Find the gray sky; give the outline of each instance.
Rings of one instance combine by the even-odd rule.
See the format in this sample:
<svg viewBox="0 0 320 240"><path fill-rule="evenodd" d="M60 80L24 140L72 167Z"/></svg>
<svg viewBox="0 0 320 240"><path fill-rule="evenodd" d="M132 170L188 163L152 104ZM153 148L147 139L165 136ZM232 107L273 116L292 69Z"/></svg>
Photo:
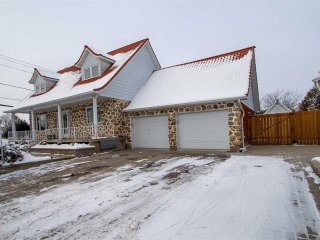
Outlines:
<svg viewBox="0 0 320 240"><path fill-rule="evenodd" d="M267 92L278 89L287 88L296 90L303 95L313 86L311 81L320 69L320 1L313 0L293 1L212 1L181 1L177 0L165 1L142 0L138 1L85 1L81 0L71 1L40 1L30 0L26 1L0 0L0 53L15 58L51 69L58 70L75 63L82 51L84 45L88 44L98 49L108 51L132 42L148 37L160 62L163 67L211 56L254 45L256 46L256 59L260 96ZM28 82L31 77L30 72L29 74L0 66L0 82L33 88ZM0 85L0 96L5 97L22 99L29 92ZM0 63L23 69L27 71L32 71L32 69L8 62L0 58ZM0 99L0 104L15 104L16 101Z"/></svg>

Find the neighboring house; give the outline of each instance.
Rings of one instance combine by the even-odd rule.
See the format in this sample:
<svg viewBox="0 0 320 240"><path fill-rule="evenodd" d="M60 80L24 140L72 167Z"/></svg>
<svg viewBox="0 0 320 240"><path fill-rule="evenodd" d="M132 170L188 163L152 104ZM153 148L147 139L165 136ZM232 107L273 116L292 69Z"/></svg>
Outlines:
<svg viewBox="0 0 320 240"><path fill-rule="evenodd" d="M139 148L190 149L217 149L237 151L245 140L247 116L260 110L256 71L254 47L244 49L166 68L161 67L148 39L145 39L106 53L97 50L86 46L77 62L72 66L54 73L36 69L30 81L34 86L34 94L7 112L14 113L30 113L32 132L32 137L38 142L49 138L66 139L105 139L117 137L125 141L128 147ZM19 134L13 132L14 138Z"/></svg>
<svg viewBox="0 0 320 240"><path fill-rule="evenodd" d="M289 113L293 111L293 110L288 107L284 104L280 102L277 99L276 102L267 109L264 114L274 114L285 113Z"/></svg>

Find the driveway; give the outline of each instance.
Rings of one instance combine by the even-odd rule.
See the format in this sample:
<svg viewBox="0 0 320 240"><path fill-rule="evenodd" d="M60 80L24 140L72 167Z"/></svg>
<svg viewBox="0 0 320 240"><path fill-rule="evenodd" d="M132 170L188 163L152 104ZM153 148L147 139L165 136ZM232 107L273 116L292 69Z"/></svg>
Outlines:
<svg viewBox="0 0 320 240"><path fill-rule="evenodd" d="M266 147L250 147L247 153L229 155L204 152L128 151L110 152L88 157L49 163L26 169L0 175L0 231L3 239L180 239L318 239L320 230L320 217L314 199L314 195L310 194L307 180L311 185L313 194L319 194L319 186L315 183L320 180L311 174L308 164L308 159L320 154L318 147Z"/></svg>

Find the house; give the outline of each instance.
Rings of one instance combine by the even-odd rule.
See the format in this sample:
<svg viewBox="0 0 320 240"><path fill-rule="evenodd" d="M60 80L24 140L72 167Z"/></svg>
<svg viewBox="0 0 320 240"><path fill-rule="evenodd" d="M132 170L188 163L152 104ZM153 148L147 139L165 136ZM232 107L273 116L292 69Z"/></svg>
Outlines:
<svg viewBox="0 0 320 240"><path fill-rule="evenodd" d="M293 112L293 110L288 107L284 104L280 102L279 101L277 98L276 102L267 109L264 114L271 114L288 113Z"/></svg>
<svg viewBox="0 0 320 240"><path fill-rule="evenodd" d="M30 113L30 120L32 128L29 136L37 142L51 139L68 140L68 139L97 141L102 149L104 139L120 139L130 148L159 148L175 150L180 149L218 149L235 151L239 149L246 140L246 126L247 116L260 110L254 47L247 48L162 69L148 38L106 53L85 45L78 60L71 66L56 72L51 72L35 69L30 81L34 86L34 93L29 97L7 112L13 115L17 113ZM13 138L19 136L13 124Z"/></svg>

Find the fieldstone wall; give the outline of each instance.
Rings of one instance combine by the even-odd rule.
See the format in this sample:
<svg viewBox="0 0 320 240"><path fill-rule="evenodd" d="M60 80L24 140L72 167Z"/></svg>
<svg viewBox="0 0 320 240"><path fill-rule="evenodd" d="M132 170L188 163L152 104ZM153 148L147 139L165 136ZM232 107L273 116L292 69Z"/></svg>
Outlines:
<svg viewBox="0 0 320 240"><path fill-rule="evenodd" d="M98 105L100 108L100 120L98 124L99 137L123 136L125 137L127 133L127 129L126 116L121 112L129 103L129 101L116 99L104 98L98 98ZM62 111L68 111L69 115L70 135L71 135L77 138L82 138L91 137L92 131L92 125L87 123L86 114L86 109L92 106L92 101L88 101L80 104L74 104L60 107ZM38 112L34 115L47 114L47 125L49 130L57 129L58 127L57 108L51 108L44 111Z"/></svg>
<svg viewBox="0 0 320 240"><path fill-rule="evenodd" d="M195 112L221 110L226 109L229 113L229 121L230 151L238 151L242 144L242 124L241 109L237 101L231 101L227 102L203 104L177 107L157 109L134 112L121 112L129 103L129 101L116 99L102 98L98 98L98 105L100 108L100 121L98 125L99 137L108 137L115 136L127 138L127 144L129 148L132 146L131 131L131 117L138 116L145 116L168 115L168 133L170 148L172 150L177 150L177 113L190 112ZM87 123L86 116L86 108L92 107L92 101L88 101L80 104L75 104L62 107L62 111L69 111L70 128L74 127L76 128L75 132L71 129L71 135L77 138L90 138L92 133L92 129L91 125ZM38 112L35 114L47 114L48 129L56 129L58 124L57 115L57 108L53 108L42 112Z"/></svg>
<svg viewBox="0 0 320 240"><path fill-rule="evenodd" d="M242 124L241 109L237 101L232 101L230 102L212 103L206 104L187 106L183 106L170 108L158 109L144 111L132 112L126 113L127 119L127 124L126 131L128 131L127 135L127 139L129 146L132 146L130 130L131 121L131 117L140 116L152 116L168 114L168 129L170 148L172 150L177 150L177 132L176 121L177 113L188 112L195 112L208 111L221 110L226 109L229 113L229 119L228 123L229 125L230 147L230 151L238 151L242 144Z"/></svg>

